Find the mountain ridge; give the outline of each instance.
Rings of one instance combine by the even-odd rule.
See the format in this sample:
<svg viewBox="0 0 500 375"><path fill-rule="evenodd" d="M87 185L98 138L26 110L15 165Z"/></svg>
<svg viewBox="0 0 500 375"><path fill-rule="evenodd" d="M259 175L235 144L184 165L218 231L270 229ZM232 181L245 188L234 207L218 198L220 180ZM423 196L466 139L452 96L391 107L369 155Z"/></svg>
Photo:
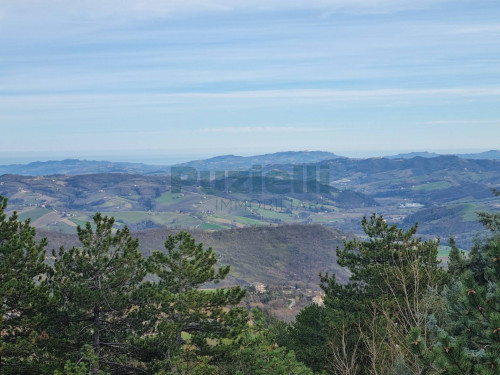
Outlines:
<svg viewBox="0 0 500 375"><path fill-rule="evenodd" d="M383 158L392 159L409 159L415 157L433 158L441 156L456 156L462 159L471 159L494 160L500 160L500 150L490 150L485 152L473 153L468 153L442 154L431 152L423 151L425 152L419 152L401 153L396 155L392 155L386 156Z"/></svg>
<svg viewBox="0 0 500 375"><path fill-rule="evenodd" d="M229 154L216 156L208 159L193 160L188 162L169 165L153 165L144 163L116 162L102 160L70 159L43 161L37 161L25 164L14 164L0 165L0 175L10 174L30 176L63 175L76 175L102 173L124 173L150 175L170 174L171 167L191 167L200 170L234 170L249 169L254 165L269 166L290 164L316 164L320 162L328 162L332 160L354 161L373 160L408 160L416 158L433 159L441 157L455 157L468 160L500 160L500 150L491 150L482 153L466 154L449 154L445 155L427 152L418 152L406 153L381 157L359 158L348 158L334 153L322 151L289 151L250 156L241 156Z"/></svg>

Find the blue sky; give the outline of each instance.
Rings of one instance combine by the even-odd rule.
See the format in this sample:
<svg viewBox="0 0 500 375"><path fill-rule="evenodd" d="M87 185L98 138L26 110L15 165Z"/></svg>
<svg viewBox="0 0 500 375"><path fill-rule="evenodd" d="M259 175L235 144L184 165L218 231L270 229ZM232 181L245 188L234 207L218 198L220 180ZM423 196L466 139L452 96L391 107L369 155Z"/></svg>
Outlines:
<svg viewBox="0 0 500 375"><path fill-rule="evenodd" d="M158 162L230 153L244 155L289 150L324 150L350 156L382 155L403 151L477 151L500 148L500 2L477 0L304 0L205 0L72 0L0 0L0 127L2 138L0 162L71 157L100 158Z"/></svg>

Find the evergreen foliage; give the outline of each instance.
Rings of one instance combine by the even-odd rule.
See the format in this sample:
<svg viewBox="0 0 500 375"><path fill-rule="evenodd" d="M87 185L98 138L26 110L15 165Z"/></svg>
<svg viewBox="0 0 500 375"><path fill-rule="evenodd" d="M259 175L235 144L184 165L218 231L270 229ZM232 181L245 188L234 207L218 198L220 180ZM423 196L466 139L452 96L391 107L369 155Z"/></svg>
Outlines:
<svg viewBox="0 0 500 375"><path fill-rule="evenodd" d="M84 349L90 344L96 358L96 365L90 370L96 375L100 369L114 373L126 369L133 370L134 366L131 362L133 350L130 344L131 337L143 334L146 326L136 319L138 306L134 299L136 290L147 274L142 256L138 249L139 243L130 234L128 227L118 231L113 228L114 218L102 217L99 213L94 216L95 231L89 222L84 228L78 226L78 235L82 247L74 247L69 250L61 248L54 263L54 272L50 282L52 289L55 309L50 330L55 357L77 363L86 354Z"/></svg>
<svg viewBox="0 0 500 375"><path fill-rule="evenodd" d="M217 258L212 248L205 249L202 243L197 244L190 234L182 231L175 235L169 236L165 243L165 252L156 251L147 259L148 268L155 281L146 283L142 288L148 290L157 313L154 334L137 340L136 344L142 348L144 358L156 364L154 368L165 369L174 367L175 358L179 356L182 350L192 356L194 352L201 357L211 355L211 360L215 361L228 350L228 343L236 345L239 334L246 328L248 319L247 311L237 306L244 297L246 291L238 286L230 288L221 288L209 290L199 288L208 283L217 284L229 274L229 266L215 269ZM186 352L186 344L192 345L193 350Z"/></svg>
<svg viewBox="0 0 500 375"><path fill-rule="evenodd" d="M311 304L300 311L295 320L295 322L289 329L287 334L284 339L280 340L284 345L295 351L298 360L306 364L312 369L316 371L320 371L324 368L324 364L328 351L326 345L331 334L328 330L328 310L315 304Z"/></svg>
<svg viewBox="0 0 500 375"><path fill-rule="evenodd" d="M36 230L30 226L30 221L19 222L15 211L8 219L5 213L7 206L7 199L0 195L0 374L35 374L40 373L43 366L44 350L44 341L48 338L47 333L43 330L44 312L48 298L48 291L46 279L49 269L45 261L45 247L47 243L45 239L38 242L35 239Z"/></svg>
<svg viewBox="0 0 500 375"><path fill-rule="evenodd" d="M321 277L322 287L325 292L325 308L309 307L302 311L290 331L290 347L297 351L297 357L316 370L326 370L332 373L345 374L401 374L419 371L421 365L406 346L406 338L412 327L426 325L426 314L432 302L427 293L441 287L445 279L445 274L438 264L437 257L438 241L424 241L416 236L417 225L405 230L386 223L382 216L373 215L370 219L364 218L362 224L367 240L356 239L345 241L343 249L337 249L338 264L350 270L351 276L348 284L342 286L333 276L325 275Z"/></svg>
<svg viewBox="0 0 500 375"><path fill-rule="evenodd" d="M445 312L434 332L437 337L436 342L430 342L421 337L421 330L413 329L409 336L409 345L415 353L419 355L422 361L428 364L431 373L439 373L469 375L500 375L500 214L480 214L480 220L486 228L491 231L490 236L484 239L477 238L468 256L459 252L452 241L452 251L450 255L449 271L451 278L450 284L444 293ZM494 193L498 196L498 192L494 189Z"/></svg>
<svg viewBox="0 0 500 375"><path fill-rule="evenodd" d="M253 308L252 313L253 323L249 329L245 331L240 341L240 345L231 353L231 357L227 364L221 366L219 374L252 375L314 375L313 371L305 365L297 360L294 352L279 346L276 342L276 336L271 329L265 327L265 320L261 311Z"/></svg>

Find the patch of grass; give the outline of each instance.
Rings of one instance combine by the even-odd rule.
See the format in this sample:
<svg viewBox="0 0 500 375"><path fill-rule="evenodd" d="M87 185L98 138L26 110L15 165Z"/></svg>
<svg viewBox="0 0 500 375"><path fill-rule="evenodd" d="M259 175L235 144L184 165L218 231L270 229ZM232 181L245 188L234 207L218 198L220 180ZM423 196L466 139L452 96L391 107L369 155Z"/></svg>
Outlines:
<svg viewBox="0 0 500 375"><path fill-rule="evenodd" d="M179 193L173 193L169 191L164 193L160 196L161 197L156 198L156 202L162 204L170 204L179 202L184 198L183 194Z"/></svg>
<svg viewBox="0 0 500 375"><path fill-rule="evenodd" d="M462 216L465 221L477 221L478 219L476 211L477 211L477 207L473 204L464 204L463 207L462 212Z"/></svg>
<svg viewBox="0 0 500 375"><path fill-rule="evenodd" d="M438 257L448 257L452 247L444 245L439 245L438 250ZM459 250L464 252L468 252L467 250L459 248Z"/></svg>
<svg viewBox="0 0 500 375"><path fill-rule="evenodd" d="M71 226L63 222L59 222L54 225L49 225L44 227L45 229L50 230L56 231L62 233L70 234L74 234L77 233L76 228L76 227Z"/></svg>
<svg viewBox="0 0 500 375"><path fill-rule="evenodd" d="M276 219L286 222L287 221L291 221L293 220L290 216L289 214L285 213L278 212L273 210L260 208L256 211L258 215L262 216L265 219L277 220Z"/></svg>
<svg viewBox="0 0 500 375"><path fill-rule="evenodd" d="M90 219L88 220L77 218L70 218L70 222L71 221L79 226L83 228L85 228L87 222L89 221L91 222L91 226L95 231L96 227L95 224Z"/></svg>
<svg viewBox="0 0 500 375"><path fill-rule="evenodd" d="M186 217L189 219L191 219L189 215L183 214L177 214L173 212L158 212L147 216L147 220L150 220L159 225L167 226L178 221L186 221Z"/></svg>
<svg viewBox="0 0 500 375"><path fill-rule="evenodd" d="M136 223L143 221L148 219L149 217L146 212L142 211L123 211L121 212L103 212L103 215L110 216L114 217L115 219L129 224Z"/></svg>
<svg viewBox="0 0 500 375"><path fill-rule="evenodd" d="M283 201L283 208L289 208L293 211L301 211L308 210L312 207L319 208L322 206L326 209L334 211L340 211L340 209L333 204L335 203L325 199L326 200L315 202L317 201L305 201L299 200L295 198L291 198L290 200Z"/></svg>
<svg viewBox="0 0 500 375"><path fill-rule="evenodd" d="M244 225L262 225L266 224L265 222L258 220L241 216L235 216L231 217L237 222Z"/></svg>
<svg viewBox="0 0 500 375"><path fill-rule="evenodd" d="M52 210L47 208L35 208L35 209L21 213L19 214L18 219L20 221L24 221L29 218L33 222L38 219L51 212L52 212Z"/></svg>
<svg viewBox="0 0 500 375"><path fill-rule="evenodd" d="M187 214L167 213L159 213L152 216L149 216L150 220L151 220L157 224L166 226L185 227L193 227L197 226L200 222L199 220Z"/></svg>
<svg viewBox="0 0 500 375"><path fill-rule="evenodd" d="M199 220L186 213L164 212L158 212L150 213L143 211L123 211L119 212L102 212L105 215L114 217L117 222L128 225L135 224L145 221L151 221L162 226L178 226L193 227L199 224Z"/></svg>
<svg viewBox="0 0 500 375"><path fill-rule="evenodd" d="M450 182L444 181L441 181L437 182L431 182L419 185L412 187L412 190L422 191L426 191L439 190L448 188L452 186Z"/></svg>
<svg viewBox="0 0 500 375"><path fill-rule="evenodd" d="M85 227L86 223L86 221L81 219L75 218L70 218L70 222L71 221L77 225L82 226L80 227Z"/></svg>
<svg viewBox="0 0 500 375"><path fill-rule="evenodd" d="M207 222L203 222L198 228L204 230L216 230L227 229L227 227L214 223Z"/></svg>
<svg viewBox="0 0 500 375"><path fill-rule="evenodd" d="M336 218L320 217L312 217L312 221L315 222L321 223L336 222L344 222L344 219L340 218Z"/></svg>
<svg viewBox="0 0 500 375"><path fill-rule="evenodd" d="M110 197L105 203L101 204L98 206L102 209L109 209L114 207L115 209L118 207L126 208L132 206L133 200L131 200L121 197L117 196L113 196L115 197Z"/></svg>

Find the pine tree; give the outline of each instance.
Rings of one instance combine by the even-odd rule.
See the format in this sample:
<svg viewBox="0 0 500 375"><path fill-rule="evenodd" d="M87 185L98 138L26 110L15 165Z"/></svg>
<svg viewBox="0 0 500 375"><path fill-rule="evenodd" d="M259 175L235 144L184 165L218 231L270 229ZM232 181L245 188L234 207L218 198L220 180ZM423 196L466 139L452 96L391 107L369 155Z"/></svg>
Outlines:
<svg viewBox="0 0 500 375"><path fill-rule="evenodd" d="M158 323L155 334L141 340L145 358L157 362L157 368L167 368L172 365L173 358L180 353L181 348L186 344L194 345L197 354L201 356L210 354L215 362L218 355L223 355L228 340L235 344L239 334L247 325L247 311L237 306L245 295L245 290L239 287L223 288L208 290L199 289L206 283L218 283L226 277L230 270L229 266L215 269L217 258L212 248L205 249L202 243L197 244L190 234L182 231L175 235L169 236L165 243L166 252L155 251L148 259L148 269L156 280L143 286L155 291L155 305L158 310Z"/></svg>
<svg viewBox="0 0 500 375"><path fill-rule="evenodd" d="M294 324L288 330L286 340L282 340L287 347L295 351L297 359L305 364L314 371L319 371L324 369L326 356L328 352L327 347L328 340L334 332L329 332L328 317L329 310L316 304L311 304L300 311L296 317Z"/></svg>
<svg viewBox="0 0 500 375"><path fill-rule="evenodd" d="M439 344L435 349L438 353L436 363L439 368L450 374L470 374L487 375L500 374L500 233L494 228L500 228L500 219L497 223L491 224L484 226L495 230L494 234L481 245L477 244L469 259L470 268L457 280L448 297L450 308L449 320L446 331Z"/></svg>
<svg viewBox="0 0 500 375"><path fill-rule="evenodd" d="M92 347L96 360L91 372L97 374L101 370L115 373L119 371L134 371L134 365L131 361L133 349L130 343L130 336L141 335L146 327L137 315L140 304L136 298L138 287L146 275L144 260L138 249L139 245L138 240L132 238L127 227L121 230L114 230L114 218L102 217L98 212L94 217L95 231L89 222L84 228L78 226L78 236L82 247L74 247L69 250L61 248L54 265L54 275L50 281L58 310L53 316L52 333L54 337L53 347L56 351L55 355L76 363L87 354L81 351L88 345Z"/></svg>
<svg viewBox="0 0 500 375"><path fill-rule="evenodd" d="M416 236L417 224L406 231L394 225L389 225L382 216L373 215L370 219L364 218L361 223L368 240L354 239L350 241L345 241L343 249L337 249L338 264L348 269L351 274L348 284L344 286L339 284L334 277L322 276L322 287L326 293L325 304L328 314L328 329L336 334L328 342L335 371L346 373L396 373L417 372L421 370L421 365L406 347L406 338L412 327L417 326L422 327L427 324L425 312L429 310L431 303L428 297L428 292L441 286L445 278L444 271L439 268L437 258L438 241L424 241ZM348 358L342 353L356 354L356 358Z"/></svg>
<svg viewBox="0 0 500 375"><path fill-rule="evenodd" d="M89 369L95 369L98 365L98 361L94 351L91 345L86 345L81 349L82 355L76 364L68 360L65 364L63 370L56 370L53 375L89 375ZM103 372L99 371L97 375L108 375Z"/></svg>
<svg viewBox="0 0 500 375"><path fill-rule="evenodd" d="M493 233L487 238L482 240L477 238L467 257L460 253L452 245L452 253L450 257L449 271L452 277L451 282L445 293L447 310L440 326L436 331L438 335L437 343L431 345L420 337L420 332L414 329L410 336L410 347L424 359L433 369L434 373L444 373L452 375L500 375L500 213L485 213L479 215L481 223Z"/></svg>
<svg viewBox="0 0 500 375"><path fill-rule="evenodd" d="M464 252L459 249L454 238L450 238L449 241L450 250L448 258L448 274L453 278L458 276L462 274L469 268L469 264Z"/></svg>
<svg viewBox="0 0 500 375"><path fill-rule="evenodd" d="M479 213L478 214L479 218L479 222L481 222L485 228L486 228L494 233L500 233L500 213L493 213L481 212ZM492 192L495 196L500 196L500 190L494 189L493 187Z"/></svg>
<svg viewBox="0 0 500 375"><path fill-rule="evenodd" d="M254 309L252 312L252 326L244 332L238 346L231 353L231 362L222 366L220 374L256 375L265 375L269 374L278 375L313 375L313 371L304 364L298 361L293 350L287 350L287 348L281 347L276 343L276 336L271 329L265 327L264 321L264 317L261 311Z"/></svg>
<svg viewBox="0 0 500 375"><path fill-rule="evenodd" d="M40 360L43 355L41 348L48 334L43 330L44 316L44 308L48 298L48 291L45 279L49 270L45 262L45 247L47 243L45 239L37 242L35 238L36 230L30 226L30 221L20 222L15 212L8 218L6 217L7 199L0 195L0 374L38 374L41 370Z"/></svg>

